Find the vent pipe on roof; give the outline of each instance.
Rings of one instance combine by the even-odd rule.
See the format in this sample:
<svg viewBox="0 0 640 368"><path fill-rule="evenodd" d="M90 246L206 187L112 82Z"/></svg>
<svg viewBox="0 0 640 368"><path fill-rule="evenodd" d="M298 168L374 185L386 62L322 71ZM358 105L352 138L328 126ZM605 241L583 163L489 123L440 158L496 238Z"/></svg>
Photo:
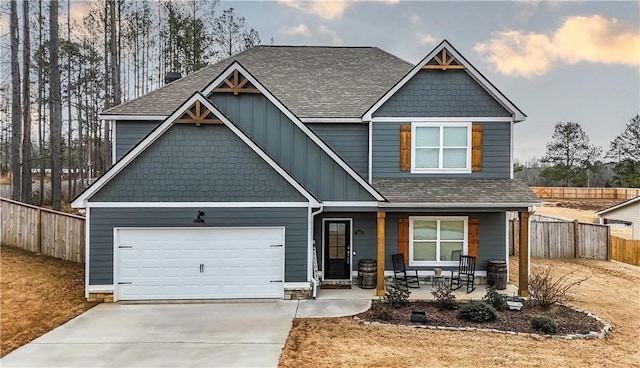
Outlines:
<svg viewBox="0 0 640 368"><path fill-rule="evenodd" d="M182 76L180 72L167 72L165 75L165 84L171 83L172 82L181 78Z"/></svg>

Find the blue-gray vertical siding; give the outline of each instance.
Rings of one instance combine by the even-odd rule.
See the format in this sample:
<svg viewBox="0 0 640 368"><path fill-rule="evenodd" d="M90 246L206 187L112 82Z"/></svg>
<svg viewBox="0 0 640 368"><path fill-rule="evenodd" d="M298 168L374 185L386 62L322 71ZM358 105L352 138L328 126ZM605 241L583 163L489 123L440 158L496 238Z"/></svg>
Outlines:
<svg viewBox="0 0 640 368"><path fill-rule="evenodd" d="M115 139L116 161L121 159L126 153L136 145L154 129L160 124L160 122L154 121L117 121L115 131Z"/></svg>
<svg viewBox="0 0 640 368"><path fill-rule="evenodd" d="M285 226L285 282L302 282L307 281L307 251L308 247L307 234L307 208L90 208L90 225L89 285L109 285L113 283L113 228L118 227L191 227L195 226L218 227ZM201 225L192 223L198 210L205 211L205 223ZM242 253L237 255L242 258Z"/></svg>
<svg viewBox="0 0 640 368"><path fill-rule="evenodd" d="M236 96L229 94L217 94L213 93L210 97L215 105L229 117L231 121L241 129L256 142L300 182L313 193L322 200L331 201L368 201L376 199L366 190L284 114L263 95L253 94L247 94Z"/></svg>
<svg viewBox="0 0 640 368"><path fill-rule="evenodd" d="M374 117L459 117L463 116L476 117L507 117L511 115L506 109L464 70L449 70L445 71L433 70L423 70L418 73L402 87L374 113Z"/></svg>
<svg viewBox="0 0 640 368"><path fill-rule="evenodd" d="M367 178L368 172L368 126L365 124L339 123L314 123L306 125L322 139L352 167L357 172L364 178Z"/></svg>
<svg viewBox="0 0 640 368"><path fill-rule="evenodd" d="M194 125L177 124L172 126L91 198L91 201L114 202L238 202L255 201L278 202L298 202L307 200L271 166L228 128L223 125L205 125L198 127Z"/></svg>
<svg viewBox="0 0 640 368"><path fill-rule="evenodd" d="M466 174L413 174L407 171L400 171L400 125L411 123L410 119L405 123L397 123L377 122L373 123L372 142L372 178L430 177L487 178L510 178L510 160L511 122L490 122L474 123L483 125L482 144L482 153L483 165L482 170Z"/></svg>
<svg viewBox="0 0 640 368"><path fill-rule="evenodd" d="M499 259L505 260L506 254L506 233L505 212L456 212L437 213L429 212L387 212L385 222L385 262L386 270L392 270L391 255L398 252L398 219L414 216L467 216L479 219L479 233L480 238L479 259L477 265L477 270L486 271L488 260ZM319 268L322 269L322 218L353 218L353 250L357 253L353 257L352 270L357 270L359 259L377 259L377 213L343 212L337 212L331 213L327 212L317 216L314 222L314 239L316 243ZM432 271L433 267L410 267L415 269ZM364 235L355 235L355 230L362 230Z"/></svg>

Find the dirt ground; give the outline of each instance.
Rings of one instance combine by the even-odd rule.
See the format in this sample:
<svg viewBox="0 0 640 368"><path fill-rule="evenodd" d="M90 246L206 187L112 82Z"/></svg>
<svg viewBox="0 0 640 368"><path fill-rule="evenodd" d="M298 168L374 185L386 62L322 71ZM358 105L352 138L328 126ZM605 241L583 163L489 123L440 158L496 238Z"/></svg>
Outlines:
<svg viewBox="0 0 640 368"><path fill-rule="evenodd" d="M3 246L0 249L0 304L1 308L0 327L1 344L0 357L29 342L91 308L95 304L87 303L84 298L84 265L65 261L45 256L40 256L11 247Z"/></svg>
<svg viewBox="0 0 640 368"><path fill-rule="evenodd" d="M507 365L517 367L583 367L587 366L610 367L640 367L640 272L640 268L616 262L589 260L548 260L534 259L531 264L533 269L542 265L550 265L557 274L575 273L575 277L590 275L589 279L573 289L576 300L571 304L591 311L613 325L613 331L603 340L577 340L573 341L471 332L436 331L394 326L367 326L356 323L352 318L316 319L296 319L280 360L280 367L484 367ZM517 280L517 259L512 257L510 282Z"/></svg>

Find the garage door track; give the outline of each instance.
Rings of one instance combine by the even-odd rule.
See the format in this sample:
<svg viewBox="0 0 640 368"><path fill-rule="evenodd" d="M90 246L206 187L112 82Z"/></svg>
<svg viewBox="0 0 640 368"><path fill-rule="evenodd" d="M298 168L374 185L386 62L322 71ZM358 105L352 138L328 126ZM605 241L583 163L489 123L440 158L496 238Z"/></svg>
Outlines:
<svg viewBox="0 0 640 368"><path fill-rule="evenodd" d="M22 347L3 358L1 363L3 367L210 367L276 367L298 305L297 301L269 300L270 301L227 302L192 304L101 304L66 324Z"/></svg>

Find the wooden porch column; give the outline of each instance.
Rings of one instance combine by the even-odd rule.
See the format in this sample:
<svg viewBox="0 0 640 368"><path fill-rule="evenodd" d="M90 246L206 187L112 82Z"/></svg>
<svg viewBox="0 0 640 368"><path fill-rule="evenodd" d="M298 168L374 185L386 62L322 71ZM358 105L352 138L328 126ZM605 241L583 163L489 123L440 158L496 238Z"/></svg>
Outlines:
<svg viewBox="0 0 640 368"><path fill-rule="evenodd" d="M528 242L529 222L529 211L519 211L520 234L519 255L519 296L525 297L529 295L528 291L529 275L529 246Z"/></svg>
<svg viewBox="0 0 640 368"><path fill-rule="evenodd" d="M385 292L384 278L385 264L385 219L386 215L385 211L378 211L377 216L377 285L376 296L384 296Z"/></svg>

